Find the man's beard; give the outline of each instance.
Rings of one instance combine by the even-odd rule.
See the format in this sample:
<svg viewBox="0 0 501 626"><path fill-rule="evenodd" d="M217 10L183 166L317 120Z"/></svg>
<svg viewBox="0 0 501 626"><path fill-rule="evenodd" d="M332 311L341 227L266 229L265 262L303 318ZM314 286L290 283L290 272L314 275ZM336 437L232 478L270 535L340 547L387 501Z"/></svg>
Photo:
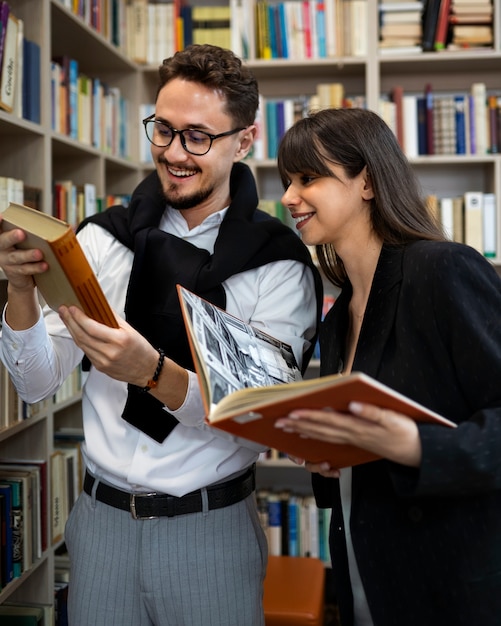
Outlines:
<svg viewBox="0 0 501 626"><path fill-rule="evenodd" d="M194 208L204 202L213 193L214 187L207 187L207 188L198 190L198 191L190 195L182 197L172 197L168 190L164 191L165 197L169 206L178 211Z"/></svg>

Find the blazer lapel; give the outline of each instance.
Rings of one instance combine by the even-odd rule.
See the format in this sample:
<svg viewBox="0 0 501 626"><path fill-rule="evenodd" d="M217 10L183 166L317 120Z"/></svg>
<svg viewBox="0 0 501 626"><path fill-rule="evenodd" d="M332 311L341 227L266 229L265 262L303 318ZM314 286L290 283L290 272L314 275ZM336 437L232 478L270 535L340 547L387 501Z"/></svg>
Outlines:
<svg viewBox="0 0 501 626"><path fill-rule="evenodd" d="M377 377L387 341L393 327L398 303L402 278L402 259L405 248L384 245L382 249L376 269L359 339L353 365L353 371L362 371L373 377Z"/></svg>

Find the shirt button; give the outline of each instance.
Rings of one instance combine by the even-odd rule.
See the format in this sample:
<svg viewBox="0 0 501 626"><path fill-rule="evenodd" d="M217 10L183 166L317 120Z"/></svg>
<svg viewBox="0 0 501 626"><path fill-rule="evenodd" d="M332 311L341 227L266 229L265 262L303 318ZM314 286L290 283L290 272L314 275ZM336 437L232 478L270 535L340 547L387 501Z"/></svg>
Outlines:
<svg viewBox="0 0 501 626"><path fill-rule="evenodd" d="M144 443L141 447L141 451L144 453L146 453L148 450L148 446L145 444Z"/></svg>

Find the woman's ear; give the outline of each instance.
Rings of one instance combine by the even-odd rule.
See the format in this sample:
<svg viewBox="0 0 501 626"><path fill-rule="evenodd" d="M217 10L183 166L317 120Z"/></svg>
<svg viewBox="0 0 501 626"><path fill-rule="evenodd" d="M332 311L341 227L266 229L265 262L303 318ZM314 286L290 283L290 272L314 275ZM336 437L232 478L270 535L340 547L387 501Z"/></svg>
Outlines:
<svg viewBox="0 0 501 626"><path fill-rule="evenodd" d="M374 198L374 193L372 185L372 180L369 172L367 166L365 166L363 172L364 188L363 186L362 196L364 200L370 200Z"/></svg>

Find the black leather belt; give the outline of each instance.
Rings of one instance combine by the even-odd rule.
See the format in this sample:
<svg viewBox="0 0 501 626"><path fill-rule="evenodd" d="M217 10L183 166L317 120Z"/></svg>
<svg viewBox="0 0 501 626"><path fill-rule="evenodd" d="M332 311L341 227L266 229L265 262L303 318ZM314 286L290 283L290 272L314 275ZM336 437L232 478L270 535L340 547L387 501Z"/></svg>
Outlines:
<svg viewBox="0 0 501 626"><path fill-rule="evenodd" d="M199 512L203 510L202 490L195 491L180 497L165 494L153 493L134 493L123 491L107 484L99 482L96 492L96 499L99 501L119 509L129 511L134 519L152 519L165 516L170 517ZM251 494L255 488L255 468L254 466L241 475L228 481L215 485L206 488L209 510L226 507L241 501ZM96 479L86 471L83 488L88 495L92 495L92 489Z"/></svg>

